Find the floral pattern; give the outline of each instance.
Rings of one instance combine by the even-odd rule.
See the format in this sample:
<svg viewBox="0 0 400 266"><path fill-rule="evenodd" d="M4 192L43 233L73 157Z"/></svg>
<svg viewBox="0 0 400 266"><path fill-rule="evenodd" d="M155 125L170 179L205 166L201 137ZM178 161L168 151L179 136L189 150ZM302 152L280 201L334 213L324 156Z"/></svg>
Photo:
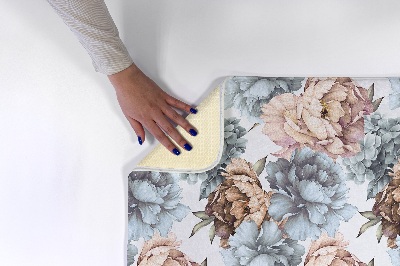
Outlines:
<svg viewBox="0 0 400 266"><path fill-rule="evenodd" d="M263 122L260 118L261 112L261 106L270 101L274 96L285 93L293 92L298 90L301 88L304 78L275 78L240 76L233 76L235 77L228 78L225 83L225 97L227 98L225 101L225 109L229 108L233 106L241 112L241 115L246 117L253 122Z"/></svg>
<svg viewBox="0 0 400 266"><path fill-rule="evenodd" d="M391 259L392 263L392 265L400 265L400 237L397 237L396 240L396 244L397 248L388 250L388 253Z"/></svg>
<svg viewBox="0 0 400 266"><path fill-rule="evenodd" d="M177 173L171 174L178 176L182 180L186 180L188 184L192 185L196 184L199 180L202 181L203 186L207 183L212 179L217 179L222 181L223 179L220 173L220 169L223 168L230 162L231 158L235 158L240 157L241 154L245 152L247 140L244 137L247 132L246 129L239 125L240 119L234 117L224 118L224 144L222 154L220 161L214 168L202 173ZM207 197L209 193L205 193L203 197Z"/></svg>
<svg viewBox="0 0 400 266"><path fill-rule="evenodd" d="M319 152L315 152L308 148L304 148L301 150L296 150L292 155L290 161L281 158L276 162L269 162L266 166L267 178L271 187L275 192L271 197L269 209L269 213L274 220L280 221L286 216L286 220L283 231L292 239L297 240L304 240L309 237L316 239L324 231L333 236L338 228L341 220L347 221L356 213L357 208L347 203L346 201L348 190L345 181L343 172L339 164L335 163L328 155Z"/></svg>
<svg viewBox="0 0 400 266"><path fill-rule="evenodd" d="M261 184L255 172L252 168L251 164L242 159L237 158L233 158L232 163L227 166L223 174L226 178L208 197L208 202L205 208L205 213L209 216L214 216L214 224L216 233L221 239L221 247L228 247L227 241L230 235L234 234L236 228L245 220L251 220L255 222L260 229L263 220L269 218L267 210L270 199L270 195L262 189Z"/></svg>
<svg viewBox="0 0 400 266"><path fill-rule="evenodd" d="M340 233L336 233L334 237L329 237L326 233L322 233L320 238L312 242L309 249L308 253L305 259L305 266L327 266L332 265L355 266L367 266L367 264L361 261L354 255L345 249L350 242L344 241L344 236Z"/></svg>
<svg viewBox="0 0 400 266"><path fill-rule="evenodd" d="M309 147L317 151L323 152L335 159L339 156L344 157L349 157L354 155L360 151L359 141L363 138L363 128L364 122L363 115L372 113L373 106L366 89L355 85L349 78L328 78L324 79L310 78L306 81L304 92L299 96L288 93L274 97L270 102L262 107L263 115L260 117L266 122L262 132L283 149L274 154L288 159L294 150L301 147Z"/></svg>
<svg viewBox="0 0 400 266"><path fill-rule="evenodd" d="M157 230L151 240L146 241L144 245L138 258L137 265L140 266L161 266L165 265L188 266L200 266L200 264L194 262L184 253L177 249L182 242L176 241L176 237L173 232L169 232L166 238L161 237Z"/></svg>
<svg viewBox="0 0 400 266"><path fill-rule="evenodd" d="M377 112L373 114L365 117L365 136L363 141L361 144L361 152L350 158L345 158L343 162L346 166L348 171L348 178L359 184L367 180L369 181L367 198L373 198L391 179L389 175L389 171L397 161L400 154L400 118L389 118Z"/></svg>
<svg viewBox="0 0 400 266"><path fill-rule="evenodd" d="M224 128L225 142L220 162L213 169L197 174L145 171L133 171L128 177L128 237L127 258L128 265L203 266L209 265L248 266L266 265L281 266L303 265L308 266L342 265L355 266L387 265L400 266L400 114L391 111L399 106L400 78L363 79L343 78L278 78L233 76L226 79L222 84L225 94ZM367 233L373 226L375 233Z"/></svg>
<svg viewBox="0 0 400 266"><path fill-rule="evenodd" d="M400 78L396 77L391 77L393 78L389 78L392 88L392 91L390 95L389 96L389 105L390 109L395 109L399 107L400 107Z"/></svg>
<svg viewBox="0 0 400 266"><path fill-rule="evenodd" d="M381 228L382 234L388 238L388 243L387 241L389 247L396 247L396 239L399 234L400 236L400 170L400 162L393 167L393 172L389 173L390 176L394 178L376 195L375 199L375 203L372 209L372 211L376 218L380 218L381 224Z"/></svg>
<svg viewBox="0 0 400 266"><path fill-rule="evenodd" d="M176 178L167 173L147 172L132 172L129 176L129 188L128 193L129 197L128 204L128 235L129 239L137 240L141 237L148 239L153 235L154 229L158 229L162 236L166 236L174 221L181 221L189 212L189 207L180 203L180 194L181 190L177 182Z"/></svg>
<svg viewBox="0 0 400 266"><path fill-rule="evenodd" d="M288 238L284 238L282 233L277 224L271 221L264 221L259 230L259 226L253 221L247 221L242 223L237 229L235 234L229 240L230 248L226 250L221 250L220 253L222 254L225 265L237 266L246 265L269 265L273 266L286 265L299 265L302 261L301 257L305 251L304 247L294 240Z"/></svg>

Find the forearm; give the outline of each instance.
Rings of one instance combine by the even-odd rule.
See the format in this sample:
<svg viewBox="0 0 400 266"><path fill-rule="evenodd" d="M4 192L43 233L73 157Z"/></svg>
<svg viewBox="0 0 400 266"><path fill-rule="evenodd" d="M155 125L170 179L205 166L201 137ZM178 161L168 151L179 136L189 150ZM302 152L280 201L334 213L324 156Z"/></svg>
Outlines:
<svg viewBox="0 0 400 266"><path fill-rule="evenodd" d="M92 59L92 63L96 71L107 75L111 75L121 71L132 65L133 61L119 36L119 32L103 0L47 0L64 22L77 37Z"/></svg>

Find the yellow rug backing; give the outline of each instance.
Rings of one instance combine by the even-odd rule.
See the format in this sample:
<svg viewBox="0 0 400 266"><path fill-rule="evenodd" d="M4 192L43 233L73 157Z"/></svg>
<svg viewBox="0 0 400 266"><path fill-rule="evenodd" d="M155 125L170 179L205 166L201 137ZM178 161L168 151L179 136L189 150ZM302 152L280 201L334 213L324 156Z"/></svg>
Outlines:
<svg viewBox="0 0 400 266"><path fill-rule="evenodd" d="M210 93L208 97L197 106L198 114L189 114L186 118L198 131L197 136L192 136L178 125L177 129L182 135L193 147L191 151L187 151L179 146L171 139L174 144L180 149L181 153L179 156L174 155L159 143L142 161L140 161L136 168L148 170L162 171L189 172L202 172L212 168L219 162L221 156L223 140L223 93L220 85Z"/></svg>

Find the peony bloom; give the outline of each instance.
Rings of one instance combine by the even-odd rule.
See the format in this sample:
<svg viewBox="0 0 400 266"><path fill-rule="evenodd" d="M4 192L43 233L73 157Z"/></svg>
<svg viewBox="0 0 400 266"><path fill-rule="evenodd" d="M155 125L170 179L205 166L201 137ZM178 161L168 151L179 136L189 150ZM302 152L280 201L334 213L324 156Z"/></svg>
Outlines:
<svg viewBox="0 0 400 266"><path fill-rule="evenodd" d="M167 173L142 171L144 172L133 172L129 175L128 186L129 184L128 197L128 240L138 240L141 236L146 240L151 238L155 229L158 229L164 238L172 226L174 221L181 221L190 211L189 207L180 203L180 195L181 189L176 178Z"/></svg>
<svg viewBox="0 0 400 266"><path fill-rule="evenodd" d="M352 157L343 159L343 163L346 167L347 171L347 178L350 180L354 180L358 184L362 183L366 180L369 180L367 198L372 198L388 184L391 179L389 173L389 169L395 165L400 155L400 118L388 118L382 115L378 112L375 112L371 115L365 116L364 119L365 124L364 129L365 136L362 142L360 142L361 151Z"/></svg>
<svg viewBox="0 0 400 266"><path fill-rule="evenodd" d="M166 265L174 266L200 266L200 264L192 261L188 256L177 249L180 246L181 242L176 240L176 236L171 232L169 232L166 238L161 237L158 231L155 231L153 238L145 242L138 259L137 266L168 266Z"/></svg>
<svg viewBox="0 0 400 266"><path fill-rule="evenodd" d="M280 157L276 162L269 162L266 166L267 178L274 193L272 194L268 211L272 219L278 222L287 219L283 227L283 231L292 239L297 240L304 240L310 237L314 239L318 238L323 230L333 237L340 223L340 220L348 221L356 212L357 208L347 203L347 197L348 189L345 182L343 171L338 163L335 163L332 158L325 154L320 152L315 152L308 148L294 151L289 161Z"/></svg>
<svg viewBox="0 0 400 266"><path fill-rule="evenodd" d="M367 266L367 264L360 261L356 256L349 252L345 249L348 245L348 241L344 241L343 235L339 232L333 237L329 237L326 233L322 233L319 239L312 242L309 250L306 256L304 266L329 266L333 265L348 266Z"/></svg>
<svg viewBox="0 0 400 266"><path fill-rule="evenodd" d="M241 117L245 116L251 122L263 122L260 118L261 112L261 106L270 101L274 96L285 93L289 93L301 89L303 78L295 77L297 78L285 78L287 77L270 78L251 76L234 76L227 79L225 83L225 109L229 108L233 106L241 111Z"/></svg>
<svg viewBox="0 0 400 266"><path fill-rule="evenodd" d="M301 258L305 251L303 246L296 241L287 238L285 239L281 231L276 223L272 221L264 221L259 229L258 225L253 221L244 221L237 229L235 234L229 238L230 249L220 250L225 265L234 266L240 266L245 265L252 266L261 265L276 266L287 265L294 266L298 265L302 262L302 258Z"/></svg>
<svg viewBox="0 0 400 266"><path fill-rule="evenodd" d="M373 207L373 213L377 216L381 216L382 226L382 230L383 234L389 238L388 245L393 245L398 235L400 235L400 162L393 167L393 173L388 174L394 178L384 187L384 189L376 195L375 199L375 203Z"/></svg>
<svg viewBox="0 0 400 266"><path fill-rule="evenodd" d="M269 204L270 193L265 192L262 188L261 184L251 164L240 158L233 158L231 163L225 169L226 173L222 173L225 179L208 197L208 202L205 209L205 213L210 216L215 216L214 221L215 231L217 236L221 237L220 245L225 248L227 247L227 241L230 235L234 234L235 229L245 220L254 220L259 229L264 219L269 219L267 208Z"/></svg>
<svg viewBox="0 0 400 266"><path fill-rule="evenodd" d="M270 139L283 148L276 155L284 158L289 159L291 154L296 148L309 147L314 150L326 153L335 160L338 156L345 157L353 156L360 151L359 141L364 137L364 122L363 115L370 114L373 110L373 106L366 89L355 85L350 78L327 78L323 79L315 78L309 78L306 83L304 92L299 97L288 93L276 96L267 104L262 107L263 114L261 116L265 123L263 131Z"/></svg>
<svg viewBox="0 0 400 266"><path fill-rule="evenodd" d="M382 137L378 135L371 133L367 133L364 138L364 140L360 143L360 147L361 151L352 157L346 158L343 159L343 163L346 167L347 172L347 179L352 180L357 184L363 184L366 180L370 181L375 179L377 175L381 177L384 174L385 168L381 161L384 155L384 151L382 152Z"/></svg>

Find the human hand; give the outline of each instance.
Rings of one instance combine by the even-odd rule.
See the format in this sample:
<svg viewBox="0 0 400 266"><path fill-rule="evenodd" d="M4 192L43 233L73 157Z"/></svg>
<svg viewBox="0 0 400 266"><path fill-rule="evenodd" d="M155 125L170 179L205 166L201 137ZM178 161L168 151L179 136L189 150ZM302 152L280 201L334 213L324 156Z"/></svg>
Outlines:
<svg viewBox="0 0 400 266"><path fill-rule="evenodd" d="M112 75L107 75L115 89L118 101L123 112L138 137L138 141L140 145L145 141L145 132L143 126L163 145L170 151L177 155L181 154L179 150L166 135L167 134L180 146L190 151L192 147L183 137L171 123L167 117L179 125L193 136L197 136L197 132L191 124L171 107L183 110L186 112L197 113L197 110L193 108L189 105L169 95L165 92L152 80L148 77L133 63L131 66L122 71Z"/></svg>

